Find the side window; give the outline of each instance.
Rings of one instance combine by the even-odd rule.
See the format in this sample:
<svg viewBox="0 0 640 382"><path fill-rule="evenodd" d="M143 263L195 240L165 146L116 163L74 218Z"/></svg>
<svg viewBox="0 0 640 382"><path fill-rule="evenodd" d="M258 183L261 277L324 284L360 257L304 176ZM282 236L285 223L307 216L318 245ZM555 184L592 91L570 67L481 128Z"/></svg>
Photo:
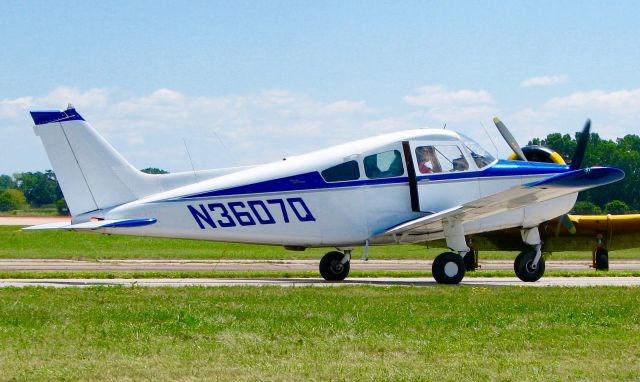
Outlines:
<svg viewBox="0 0 640 382"><path fill-rule="evenodd" d="M331 167L322 171L321 174L324 179L328 182L347 181L352 180L356 180L360 178L360 174L358 165L358 161L352 160L347 162Z"/></svg>
<svg viewBox="0 0 640 382"><path fill-rule="evenodd" d="M418 166L418 172L422 174L446 172L465 171L469 169L469 166L467 161L458 147L454 145L435 145L433 146L419 146L415 149Z"/></svg>
<svg viewBox="0 0 640 382"><path fill-rule="evenodd" d="M368 156L364 158L364 166L367 177L372 179L393 177L396 176L400 176L404 174L404 167L402 161L402 156L398 150L391 150Z"/></svg>

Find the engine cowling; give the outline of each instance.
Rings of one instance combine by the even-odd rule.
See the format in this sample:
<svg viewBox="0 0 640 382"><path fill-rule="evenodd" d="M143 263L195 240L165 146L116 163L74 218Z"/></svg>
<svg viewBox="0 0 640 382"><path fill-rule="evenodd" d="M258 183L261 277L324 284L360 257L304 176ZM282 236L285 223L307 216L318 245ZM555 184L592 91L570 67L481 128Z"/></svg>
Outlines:
<svg viewBox="0 0 640 382"><path fill-rule="evenodd" d="M532 145L523 147L522 150L527 160L535 162L539 162L561 164L566 164L562 156L553 150L543 146ZM517 155L513 153L507 158L510 160L519 160Z"/></svg>

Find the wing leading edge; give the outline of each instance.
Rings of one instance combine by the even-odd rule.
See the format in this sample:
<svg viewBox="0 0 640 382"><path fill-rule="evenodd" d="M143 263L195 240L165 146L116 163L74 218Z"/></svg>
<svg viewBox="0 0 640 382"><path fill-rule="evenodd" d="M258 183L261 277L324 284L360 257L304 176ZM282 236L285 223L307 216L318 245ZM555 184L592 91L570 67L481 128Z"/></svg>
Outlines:
<svg viewBox="0 0 640 382"><path fill-rule="evenodd" d="M624 172L618 168L600 167L595 167L570 171L552 176L542 180L522 185L442 211L393 226L384 231L379 235L416 234L424 234L436 229L442 230L442 220L454 217L461 219L465 223L488 217L519 208L525 207L534 203L542 202L592 188L615 182L624 178Z"/></svg>

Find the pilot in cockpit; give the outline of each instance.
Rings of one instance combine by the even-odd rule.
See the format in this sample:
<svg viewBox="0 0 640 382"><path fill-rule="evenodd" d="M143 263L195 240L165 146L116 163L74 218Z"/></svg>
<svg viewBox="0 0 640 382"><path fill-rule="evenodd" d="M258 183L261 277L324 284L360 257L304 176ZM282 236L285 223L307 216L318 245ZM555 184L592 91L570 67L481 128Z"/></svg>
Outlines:
<svg viewBox="0 0 640 382"><path fill-rule="evenodd" d="M434 148L433 146L421 146L416 148L416 154L418 165L418 169L421 174L437 173L442 171L437 159Z"/></svg>

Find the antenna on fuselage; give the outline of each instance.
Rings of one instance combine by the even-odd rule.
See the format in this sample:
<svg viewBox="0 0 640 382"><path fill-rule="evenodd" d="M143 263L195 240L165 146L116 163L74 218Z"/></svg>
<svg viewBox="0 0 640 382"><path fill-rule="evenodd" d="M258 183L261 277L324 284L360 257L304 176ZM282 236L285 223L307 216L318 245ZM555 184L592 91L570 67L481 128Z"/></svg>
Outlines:
<svg viewBox="0 0 640 382"><path fill-rule="evenodd" d="M443 127L443 130L446 129L447 124L446 121Z"/></svg>
<svg viewBox="0 0 640 382"><path fill-rule="evenodd" d="M480 123L488 137L492 144L495 150L496 154L495 158L498 158L498 151L497 147L494 142L491 136L488 132L488 131L483 123L480 120Z"/></svg>
<svg viewBox="0 0 640 382"><path fill-rule="evenodd" d="M183 139L182 139L190 162L196 183L199 183L193 162L187 145L186 140L184 137Z"/></svg>
<svg viewBox="0 0 640 382"><path fill-rule="evenodd" d="M232 151L226 146L224 142L216 132L215 129L212 129L211 131L213 135L214 135L221 145L225 151L226 151L231 155L229 155L235 166L239 166L237 161Z"/></svg>

